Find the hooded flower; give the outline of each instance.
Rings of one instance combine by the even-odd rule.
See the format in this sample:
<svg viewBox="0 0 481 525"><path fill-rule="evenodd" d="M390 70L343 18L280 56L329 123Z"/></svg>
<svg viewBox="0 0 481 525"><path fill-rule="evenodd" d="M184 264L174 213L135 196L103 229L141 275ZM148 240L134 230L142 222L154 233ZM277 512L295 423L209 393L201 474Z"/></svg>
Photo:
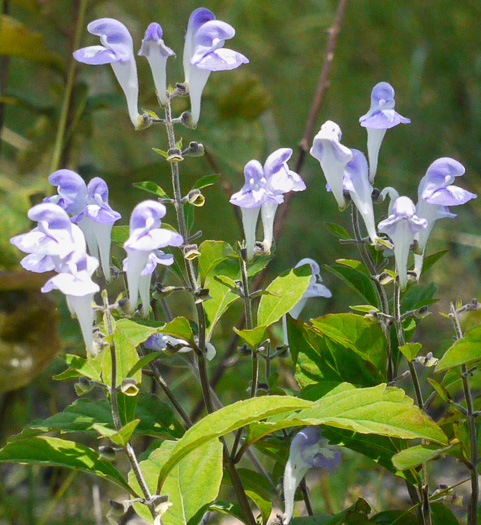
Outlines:
<svg viewBox="0 0 481 525"><path fill-rule="evenodd" d="M394 252L400 287L403 291L407 285L407 266L410 247L416 234L427 229L428 223L426 219L420 218L416 215L416 209L413 202L408 197L402 196L397 198L394 202L392 210L392 214L378 225L379 231L386 233L391 239L394 245Z"/></svg>
<svg viewBox="0 0 481 525"><path fill-rule="evenodd" d="M58 269L61 260L74 251L84 252L86 247L84 236L79 228L71 223L67 213L58 205L51 203L42 203L31 208L28 213L28 217L33 221L38 222L37 227L27 233L13 237L10 242L22 251L29 254L21 260L21 266L30 271L40 273Z"/></svg>
<svg viewBox="0 0 481 525"><path fill-rule="evenodd" d="M316 468L321 467L329 469L334 469L339 463L341 459L340 451L326 447L328 441L322 437L319 427L308 427L297 433L291 443L289 457L285 469L283 486L284 490L285 513L283 517L283 525L287 525L293 517L295 492L299 484L310 468Z"/></svg>
<svg viewBox="0 0 481 525"><path fill-rule="evenodd" d="M98 260L84 253L76 252L71 252L61 263L58 269L59 273L46 282L41 291L45 293L55 289L59 290L66 295L67 304L73 316L77 317L80 325L85 344L87 349L92 355L96 354L94 347L93 336L93 332L94 314L92 306L93 297L100 289L98 285L92 281L91 276L98 266Z"/></svg>
<svg viewBox="0 0 481 525"><path fill-rule="evenodd" d="M394 110L395 102L394 98L395 94L394 90L390 84L386 82L380 82L374 86L371 95L371 106L369 111L359 119L361 126L367 128L368 138L368 151L370 170L370 182L373 182L376 174L380 147L387 129L394 127L401 123L407 124L411 122L410 119L403 117Z"/></svg>
<svg viewBox="0 0 481 525"><path fill-rule="evenodd" d="M317 262L310 258L304 258L299 261L294 268L298 268L304 265L310 265L312 272L312 277L308 288L296 305L291 309L289 313L294 319L298 319L308 299L315 297L323 297L328 298L332 297L332 293L326 286L322 284L322 279L320 273L320 268ZM288 347L287 321L286 316L283 316L284 345Z"/></svg>
<svg viewBox="0 0 481 525"><path fill-rule="evenodd" d="M135 128L139 129L144 122L138 111L138 83L136 63L134 55L132 38L126 26L115 19L103 18L91 22L86 29L92 34L100 37L101 45L91 46L77 50L73 54L74 58L80 62L93 65L111 64L114 73L126 97L130 119Z"/></svg>
<svg viewBox="0 0 481 525"><path fill-rule="evenodd" d="M47 198L46 202L55 202L73 216L71 220L77 223L84 233L88 246L91 255L100 259L105 279L110 280L110 262L111 232L114 223L121 218L120 214L113 210L108 203L108 188L104 180L98 177L91 180L87 186L81 176L70 170L58 170L49 177L49 182L57 187L58 195Z"/></svg>
<svg viewBox="0 0 481 525"><path fill-rule="evenodd" d="M170 351L176 353L186 353L193 350L187 341L162 333L156 333L149 338L144 344L145 348L155 351L169 352ZM206 358L210 361L216 356L216 349L211 343L207 342L206 345Z"/></svg>
<svg viewBox="0 0 481 525"><path fill-rule="evenodd" d="M345 209L346 203L343 193L343 183L344 171L347 165L353 159L353 154L351 150L340 143L342 135L340 127L335 123L331 121L327 121L322 126L320 130L314 139L310 154L319 161L327 182L331 189L340 209Z"/></svg>
<svg viewBox="0 0 481 525"><path fill-rule="evenodd" d="M173 256L159 250L168 246L180 246L183 242L182 236L174 232L161 228L161 218L165 216L166 210L164 205L152 200L147 200L137 205L133 210L130 221L130 238L123 244L128 256L124 261L124 270L127 274L127 280L129 292L129 305L130 313L134 312L139 294L141 298L143 315L148 316L150 303L150 288L151 276L157 264L170 265L174 262Z"/></svg>
<svg viewBox="0 0 481 525"><path fill-rule="evenodd" d="M345 191L349 191L351 198L363 219L370 239L375 245L377 237L372 200L372 186L369 181L367 161L363 153L358 150L354 149L352 151L353 157L346 167L344 172L343 187Z"/></svg>
<svg viewBox="0 0 481 525"><path fill-rule="evenodd" d="M241 208L245 236L246 240L248 259L252 259L254 252L256 228L259 212L262 206L262 217L264 228L265 245L268 251L272 243L274 217L278 205L284 201L284 193L291 191L301 191L305 189L305 185L300 176L288 168L287 163L293 152L290 148L282 148L272 153L267 159L263 167L258 160L252 160L247 163L244 169L245 183L241 190L233 195L230 200L231 203Z"/></svg>
<svg viewBox="0 0 481 525"><path fill-rule="evenodd" d="M449 211L448 206L456 206L464 204L470 200L478 196L457 186L453 185L456 178L461 176L465 173L465 169L463 165L457 161L451 158L440 158L433 162L428 169L426 174L420 182L418 190L418 203L416 209L418 216L427 220L428 224L427 229L417 234L415 238L417 238L420 255L415 255L415 270L419 276L421 274L424 253L428 238L437 219L446 218L453 218L457 216Z"/></svg>
<svg viewBox="0 0 481 525"><path fill-rule="evenodd" d="M145 33L141 48L138 54L147 58L153 75L156 91L161 104L165 106L168 102L167 93L166 73L167 59L171 56L175 56L174 51L166 46L162 38L163 34L161 26L157 23L151 23L148 27Z"/></svg>
<svg viewBox="0 0 481 525"><path fill-rule="evenodd" d="M195 127L198 122L200 114L202 92L212 71L219 71L235 69L244 63L249 63L248 59L244 55L229 49L223 49L224 41L234 37L235 31L233 27L224 22L216 20L212 12L204 8L197 8L190 16L184 47L183 62L185 77L185 85L188 86L191 103L191 124Z"/></svg>

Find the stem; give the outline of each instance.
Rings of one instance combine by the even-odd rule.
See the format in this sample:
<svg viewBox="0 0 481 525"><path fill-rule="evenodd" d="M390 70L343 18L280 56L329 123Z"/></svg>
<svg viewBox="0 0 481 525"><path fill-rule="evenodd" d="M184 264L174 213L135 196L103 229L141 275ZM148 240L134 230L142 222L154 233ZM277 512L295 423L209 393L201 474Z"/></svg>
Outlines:
<svg viewBox="0 0 481 525"><path fill-rule="evenodd" d="M301 481L299 485L300 488L302 493L306 508L307 512L309 516L313 516L314 514L307 487L306 478L304 477Z"/></svg>
<svg viewBox="0 0 481 525"><path fill-rule="evenodd" d="M10 60L10 56L2 56L0 59L0 97L4 97L8 81L8 72ZM0 153L2 146L2 138L1 138L4 120L5 112L4 114L5 107L4 103L0 102ZM0 0L0 16L9 14L9 0Z"/></svg>
<svg viewBox="0 0 481 525"><path fill-rule="evenodd" d="M461 373L464 393L466 401L470 441L470 464L471 486L471 495L468 508L468 525L477 525L478 521L477 516L477 512L479 493L478 466L479 461L478 454L477 434L476 423L476 417L474 413L473 398L469 382L469 375L467 365L463 364L461 367ZM452 303L450 307L452 319L456 333L457 340L462 339L463 335L458 312Z"/></svg>
<svg viewBox="0 0 481 525"><path fill-rule="evenodd" d="M152 495L142 474L133 446L129 442L123 447L131 467L138 482L145 499L145 503L155 520L157 514L155 510L155 506L152 501ZM110 396L112 416L116 430L120 432L122 425L118 406L117 391L117 360L115 344L111 336L111 343L109 344L111 357L111 377ZM108 299L107 294L103 292L104 310L106 320L108 337L114 334L111 311Z"/></svg>

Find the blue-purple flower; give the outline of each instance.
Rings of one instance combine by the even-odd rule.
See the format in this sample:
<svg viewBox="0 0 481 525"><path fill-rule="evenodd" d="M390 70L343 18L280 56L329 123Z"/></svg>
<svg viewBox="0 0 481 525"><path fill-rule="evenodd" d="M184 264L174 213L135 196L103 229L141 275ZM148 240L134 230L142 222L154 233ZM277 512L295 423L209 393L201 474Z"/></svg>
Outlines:
<svg viewBox="0 0 481 525"><path fill-rule="evenodd" d="M320 130L314 139L310 154L319 161L327 182L331 189L340 209L345 209L347 205L343 193L343 185L344 171L347 165L353 159L353 154L351 150L340 143L342 135L340 127L335 123L331 121L327 121L322 126Z"/></svg>
<svg viewBox="0 0 481 525"><path fill-rule="evenodd" d="M416 209L414 204L408 197L402 196L395 199L392 209L392 214L378 225L379 231L386 233L391 239L394 245L394 252L400 288L403 290L407 287L407 267L409 252L412 243L416 234L428 228L428 220L416 216Z"/></svg>
<svg viewBox="0 0 481 525"><path fill-rule="evenodd" d="M128 256L124 261L124 270L127 274L127 281L129 292L129 309L132 314L135 310L138 298L140 293L143 315L148 316L150 305L150 288L151 276L158 264L171 265L174 261L173 256L164 253L160 249L169 246L179 246L183 244L182 236L174 232L160 228L162 219L166 213L165 206L153 200L148 200L140 203L133 210L130 221L130 238L123 244Z"/></svg>
<svg viewBox="0 0 481 525"><path fill-rule="evenodd" d="M44 201L56 203L72 216L72 221L78 224L85 236L90 254L95 257L100 258L102 269L106 279L110 281L110 264L111 232L114 223L121 218L120 214L112 209L108 203L108 188L104 180L98 177L91 180L87 186L81 176L70 170L63 169L55 172L49 177L49 182L56 187L59 194L48 198Z"/></svg>
<svg viewBox="0 0 481 525"><path fill-rule="evenodd" d="M163 37L163 32L161 26L157 23L151 23L146 30L142 45L138 55L147 57L153 76L155 86L160 103L164 106L168 103L167 92L166 72L167 60L170 56L175 56L175 52L164 44Z"/></svg>
<svg viewBox="0 0 481 525"><path fill-rule="evenodd" d="M300 176L288 168L287 162L293 153L291 148L282 148L272 153L266 160L264 167L256 160L249 161L244 168L245 183L241 190L233 195L230 200L231 203L241 208L248 260L252 258L254 253L256 229L259 212L262 207L262 218L264 230L264 244L266 251L270 250L273 238L273 225L277 206L284 201L284 194L291 191L303 191L306 187Z"/></svg>
<svg viewBox="0 0 481 525"><path fill-rule="evenodd" d="M415 270L419 276L422 269L424 253L428 238L437 219L446 218L453 218L457 216L449 211L448 206L456 206L464 204L470 200L478 196L453 184L455 181L456 177L462 176L465 172L464 166L456 160L446 157L435 160L429 167L425 175L420 182L418 190L418 201L416 209L417 215L425 219L428 223L428 228L418 233L415 238L418 242L418 247L420 254L415 255Z"/></svg>
<svg viewBox="0 0 481 525"><path fill-rule="evenodd" d="M310 468L326 468L331 470L337 467L341 459L341 455L339 451L335 449L327 447L328 440L322 437L320 428L312 426L304 429L295 436L291 443L289 457L285 469L283 486L284 490L284 494L285 512L283 518L283 525L287 525L292 518L294 509L294 499L296 490L299 484Z"/></svg>
<svg viewBox="0 0 481 525"><path fill-rule="evenodd" d="M395 102L394 98L395 94L394 90L390 84L386 82L380 82L374 86L371 95L371 106L369 111L359 119L361 125L367 129L368 137L368 151L370 170L370 182L373 182L376 174L380 147L387 129L391 128L401 123L407 124L411 122L410 119L404 117L395 111Z"/></svg>
<svg viewBox="0 0 481 525"><path fill-rule="evenodd" d="M369 181L368 166L367 161L363 153L357 149L352 149L353 158L347 165L344 172L343 189L349 193L354 204L363 218L370 239L375 245L377 238L372 199L372 192L373 188Z"/></svg>
<svg viewBox="0 0 481 525"><path fill-rule="evenodd" d="M91 46L80 49L73 53L74 58L80 62L93 65L110 64L119 83L126 97L130 119L136 130L140 129L144 124L142 116L138 113L138 92L139 92L136 63L134 55L132 38L126 26L115 19L107 18L102 18L88 24L87 30L92 34L100 37L101 45Z"/></svg>
<svg viewBox="0 0 481 525"><path fill-rule="evenodd" d="M202 93L211 72L235 69L244 63L249 63L248 59L244 55L229 49L223 49L224 41L234 37L235 31L233 27L224 22L216 20L212 12L204 8L197 8L190 16L184 47L183 62L185 77L185 85L188 86L191 103L191 124L194 128L199 121Z"/></svg>

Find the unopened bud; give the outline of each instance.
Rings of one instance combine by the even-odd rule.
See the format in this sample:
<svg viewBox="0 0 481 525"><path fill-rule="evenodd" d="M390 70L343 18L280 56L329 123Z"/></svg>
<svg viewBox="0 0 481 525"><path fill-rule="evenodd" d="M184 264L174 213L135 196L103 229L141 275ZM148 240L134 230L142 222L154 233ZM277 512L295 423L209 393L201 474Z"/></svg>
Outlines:
<svg viewBox="0 0 481 525"><path fill-rule="evenodd" d="M136 129L137 131L146 129L152 125L152 120L151 116L146 113L142 113L144 114L138 116L138 123Z"/></svg>
<svg viewBox="0 0 481 525"><path fill-rule="evenodd" d="M107 460L108 461L114 461L116 457L116 451L113 447L109 446L100 446L99 449L99 453L103 459Z"/></svg>
<svg viewBox="0 0 481 525"><path fill-rule="evenodd" d="M198 247L196 244L192 244L184 247L183 251L184 253L184 258L187 260L193 260L199 257L200 257L201 253L199 252Z"/></svg>
<svg viewBox="0 0 481 525"><path fill-rule="evenodd" d="M205 203L205 198L198 188L193 190L191 190L187 196L187 201L192 205L198 207L202 207Z"/></svg>
<svg viewBox="0 0 481 525"><path fill-rule="evenodd" d="M414 316L414 317L418 319L422 319L430 315L430 313L428 307L429 306L424 306L417 310L417 311Z"/></svg>
<svg viewBox="0 0 481 525"><path fill-rule="evenodd" d="M191 113L186 111L180 115L181 122L184 126L189 128L194 129L197 127L193 125Z"/></svg>
<svg viewBox="0 0 481 525"><path fill-rule="evenodd" d="M122 382L120 386L120 391L127 396L132 397L136 396L139 392L139 389L137 385L137 381L133 378L125 378Z"/></svg>
<svg viewBox="0 0 481 525"><path fill-rule="evenodd" d="M78 381L75 383L74 388L76 393L79 397L84 395L92 391L95 385L86 377L80 377Z"/></svg>
<svg viewBox="0 0 481 525"><path fill-rule="evenodd" d="M189 143L189 147L185 150L184 149L183 155L187 155L195 157L199 157L204 155L205 151L203 144L193 141Z"/></svg>
<svg viewBox="0 0 481 525"><path fill-rule="evenodd" d="M432 367L437 365L439 361L439 359L433 357L433 356L432 352L430 352L425 356L418 356L418 357L414 359L421 364L426 367Z"/></svg>

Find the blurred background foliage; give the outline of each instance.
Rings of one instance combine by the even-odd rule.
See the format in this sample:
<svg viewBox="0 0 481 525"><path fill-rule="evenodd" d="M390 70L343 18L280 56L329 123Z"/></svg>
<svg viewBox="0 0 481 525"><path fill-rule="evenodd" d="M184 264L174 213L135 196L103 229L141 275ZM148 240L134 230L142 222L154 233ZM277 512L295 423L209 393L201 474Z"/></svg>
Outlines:
<svg viewBox="0 0 481 525"><path fill-rule="evenodd" d="M131 183L150 180L169 190L169 167L151 148L166 148L165 136L159 126L135 133L128 118L124 98L109 67L80 66L72 70L72 56L78 18L86 6L85 19L80 33L82 46L98 43L85 29L88 22L101 17L119 18L132 33L137 51L147 25L153 20L163 25L165 42L178 53L168 66L169 83L183 81L182 58L183 39L190 11L203 4L237 29L231 46L246 55L251 63L232 72L212 74L205 92L198 130L179 129L185 144L194 139L206 145L211 160L186 158L181 167L183 189L187 191L200 176L220 172L220 182L206 191L207 205L196 212L196 228L203 230L203 239L240 240L241 233L228 197L243 184L243 165L253 157L262 161L277 147L292 147L297 155L323 60L328 31L333 22L336 2L329 0L207 0L201 4L190 0L143 2L135 0L0 0L0 218L0 392L7 392L29 382L42 367L52 361L48 371L22 390L3 395L1 418L2 440L27 420L48 415L73 398L72 385L52 384L51 374L64 369L61 360L51 361L59 350L81 351L79 337L61 302L36 293L43 279L27 277L18 265L21 255L8 243L11 236L28 229L27 209L53 191L46 180L53 170L65 167L79 172L86 180L99 175L109 183L111 205L122 213L125 226L133 206L148 196ZM412 119L412 124L389 130L382 146L376 186L392 186L416 200L417 184L432 160L449 155L464 163L467 172L461 185L476 193L481 194L481 4L476 0L452 0L387 2L383 0L356 0L348 4L329 80L329 87L317 120L316 129L328 118L340 124L345 145L366 151L366 136L357 119L369 109L370 91L378 81L389 81L396 90L398 112ZM427 250L431 253L448 247L449 253L422 281L436 281L440 300L415 336L436 354L449 345L451 326L436 312L447 311L449 301L460 295L466 302L480 293L480 219L480 199L463 206L457 219L438 222ZM309 189L294 196L270 269L270 276L296 264L301 257L312 257L322 265L341 257L355 257L350 247L340 246L323 224L334 221L349 227L349 214L341 215L326 188L318 162L308 155L302 173ZM331 300L311 301L304 317L346 311L349 305L361 302L344 284L325 271L325 282L334 294ZM151 73L146 60L139 57L140 107L157 110ZM238 389L247 381L237 366L228 370L219 386L225 403L238 398ZM240 311L234 307L214 340L220 357ZM174 386L193 406L199 394L181 373ZM69 72L74 73L70 103L64 105ZM23 378L15 379L13 358L25 365ZM187 99L177 99L173 107L176 114L188 109ZM337 498L330 510L340 510L344 502ZM69 393L59 402L58 389ZM65 116L65 130L59 132L59 124ZM379 221L387 211L380 206ZM120 249L113 256L123 258Z"/></svg>

